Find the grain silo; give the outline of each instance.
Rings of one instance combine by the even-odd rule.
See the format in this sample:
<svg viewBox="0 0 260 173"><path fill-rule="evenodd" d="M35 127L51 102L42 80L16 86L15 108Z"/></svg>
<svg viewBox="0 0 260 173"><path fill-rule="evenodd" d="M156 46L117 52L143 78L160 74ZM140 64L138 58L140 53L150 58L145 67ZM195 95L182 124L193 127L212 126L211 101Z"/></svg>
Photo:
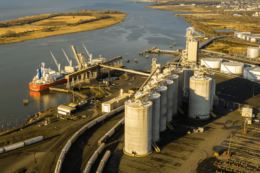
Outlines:
<svg viewBox="0 0 260 173"><path fill-rule="evenodd" d="M258 58L259 56L259 47L248 47L247 50L247 57L252 58Z"/></svg>
<svg viewBox="0 0 260 173"><path fill-rule="evenodd" d="M201 65L203 65L208 68L220 68L222 60L221 58L202 58L201 61Z"/></svg>
<svg viewBox="0 0 260 173"><path fill-rule="evenodd" d="M198 119L202 120L210 118L210 108L211 104L210 100L211 90L211 86L210 84L212 79L210 77L198 76L197 77L193 76L190 79L189 101L189 111L188 116L193 119Z"/></svg>
<svg viewBox="0 0 260 173"><path fill-rule="evenodd" d="M186 101L188 99L189 95L189 87L190 77L194 75L194 73L193 69L189 68L184 68L183 71L183 76L184 74L183 81L183 90L182 88L183 92L183 97Z"/></svg>
<svg viewBox="0 0 260 173"><path fill-rule="evenodd" d="M173 72L173 74L177 74L179 76L178 85L178 106L182 106L182 97L183 93L182 95L183 91L182 92L183 84L183 69L179 68L175 69Z"/></svg>
<svg viewBox="0 0 260 173"><path fill-rule="evenodd" d="M152 101L152 139L155 143L156 142L160 140L160 97L161 97L160 93L154 92L153 92L149 94L148 97L149 100Z"/></svg>
<svg viewBox="0 0 260 173"><path fill-rule="evenodd" d="M172 80L166 80L167 92L167 115L166 119L169 123L170 122L172 121L173 111L173 104L174 94L173 96L174 90L174 81Z"/></svg>
<svg viewBox="0 0 260 173"><path fill-rule="evenodd" d="M243 72L244 65L243 63L233 62L223 62L221 65L221 72L227 73L238 74L242 74Z"/></svg>
<svg viewBox="0 0 260 173"><path fill-rule="evenodd" d="M211 74L212 82L212 93L213 97L211 105L211 109L212 111L214 104L216 107L219 103L219 99L216 95L216 81L215 74L213 73Z"/></svg>
<svg viewBox="0 0 260 173"><path fill-rule="evenodd" d="M176 115L178 110L178 82L179 76L175 74L171 74L170 76L169 74L169 79L173 80L174 82L173 98L173 115Z"/></svg>
<svg viewBox="0 0 260 173"><path fill-rule="evenodd" d="M166 124L167 110L168 106L167 101L167 87L165 86L159 86L157 90L160 94L161 95L160 100L160 132L165 131L166 129Z"/></svg>
<svg viewBox="0 0 260 173"><path fill-rule="evenodd" d="M130 156L140 156L138 157L149 155L152 151L151 145L152 137L152 102L150 101L144 102L142 103L138 100L134 101L128 100L125 104L125 140L124 153Z"/></svg>

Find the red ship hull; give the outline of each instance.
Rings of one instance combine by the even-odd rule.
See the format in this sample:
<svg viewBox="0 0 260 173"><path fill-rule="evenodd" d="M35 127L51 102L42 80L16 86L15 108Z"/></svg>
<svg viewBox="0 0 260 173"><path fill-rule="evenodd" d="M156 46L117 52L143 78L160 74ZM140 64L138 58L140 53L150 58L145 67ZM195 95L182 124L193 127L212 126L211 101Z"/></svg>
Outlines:
<svg viewBox="0 0 260 173"><path fill-rule="evenodd" d="M54 82L56 83L46 84L39 85L35 84L29 84L29 88L34 91L39 91L46 90L50 87L54 86L55 84L59 84L63 83L67 81L67 79L61 79L61 80Z"/></svg>

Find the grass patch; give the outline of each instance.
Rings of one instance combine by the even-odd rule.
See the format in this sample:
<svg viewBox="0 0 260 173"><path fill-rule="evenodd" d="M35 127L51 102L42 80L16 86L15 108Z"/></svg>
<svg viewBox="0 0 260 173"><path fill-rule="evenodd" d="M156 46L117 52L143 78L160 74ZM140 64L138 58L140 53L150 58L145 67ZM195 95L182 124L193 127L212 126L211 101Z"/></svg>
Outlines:
<svg viewBox="0 0 260 173"><path fill-rule="evenodd" d="M232 42L227 39L219 39L217 40L216 40L211 44L205 48L207 50L219 52L224 53L243 53L247 51L247 49L248 45L246 44L241 44Z"/></svg>
<svg viewBox="0 0 260 173"><path fill-rule="evenodd" d="M126 14L118 11L111 10L99 11L95 11L83 10L83 11L68 13L63 13L49 14L26 17L19 19L4 22L0 22L0 44L12 43L17 42L34 39L47 37L65 34L79 32L104 28L118 23L124 21Z"/></svg>

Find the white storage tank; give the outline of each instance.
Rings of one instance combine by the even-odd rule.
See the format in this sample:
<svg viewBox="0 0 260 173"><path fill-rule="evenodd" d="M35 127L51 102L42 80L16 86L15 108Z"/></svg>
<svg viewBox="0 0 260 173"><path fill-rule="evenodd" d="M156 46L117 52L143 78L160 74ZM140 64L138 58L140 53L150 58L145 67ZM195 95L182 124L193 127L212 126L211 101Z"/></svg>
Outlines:
<svg viewBox="0 0 260 173"><path fill-rule="evenodd" d="M260 80L260 67L245 67L244 70L243 76L245 79L252 80Z"/></svg>
<svg viewBox="0 0 260 173"><path fill-rule="evenodd" d="M151 142L152 136L152 102L150 101L142 103L138 100L134 102L133 103L130 99L129 101L125 102L125 140L124 153L131 156L144 156L150 154L152 151L152 146Z"/></svg>
<svg viewBox="0 0 260 173"><path fill-rule="evenodd" d="M247 57L252 58L258 58L259 56L259 47L248 47L247 50Z"/></svg>
<svg viewBox="0 0 260 173"><path fill-rule="evenodd" d="M190 77L194 75L194 73L193 69L188 68L184 68L183 71L184 76L183 81L183 90L182 88L183 92L183 97L186 101L188 99L189 93L189 87Z"/></svg>
<svg viewBox="0 0 260 173"><path fill-rule="evenodd" d="M148 94L148 98L151 102L152 100L152 139L155 143L156 142L160 140L160 97L161 97L160 93L155 92Z"/></svg>
<svg viewBox="0 0 260 173"><path fill-rule="evenodd" d="M179 76L175 74L173 74L169 76L170 79L174 81L174 85L173 96L173 107L172 105L173 109L173 115L176 115L178 110L178 82Z"/></svg>
<svg viewBox="0 0 260 173"><path fill-rule="evenodd" d="M173 100L174 94L173 96L174 90L174 81L172 80L166 80L167 90L167 115L166 119L169 123L170 122L172 121L173 111Z"/></svg>
<svg viewBox="0 0 260 173"><path fill-rule="evenodd" d="M201 61L201 65L203 65L208 68L215 68L213 69L217 68L220 68L222 60L221 58L202 58Z"/></svg>
<svg viewBox="0 0 260 173"><path fill-rule="evenodd" d="M244 65L243 63L235 62L225 62L221 63L221 72L227 73L238 74L242 74L243 72Z"/></svg>
<svg viewBox="0 0 260 173"><path fill-rule="evenodd" d="M168 106L167 101L168 100L167 97L167 87L165 86L159 86L157 90L157 92L159 92L161 96L160 99L160 132L165 131L166 129L167 110Z"/></svg>
<svg viewBox="0 0 260 173"><path fill-rule="evenodd" d="M211 118L210 117L210 112L211 104L210 100L211 90L211 83L212 79L209 77L198 77L192 76L190 79L190 87L189 94L190 92L189 101L189 111L188 116L193 119L203 120Z"/></svg>
<svg viewBox="0 0 260 173"><path fill-rule="evenodd" d="M173 73L178 75L179 76L178 85L178 106L182 106L182 97L183 93L182 95L183 91L182 92L183 84L183 75L184 77L183 73L183 69L179 68L178 68L174 70Z"/></svg>

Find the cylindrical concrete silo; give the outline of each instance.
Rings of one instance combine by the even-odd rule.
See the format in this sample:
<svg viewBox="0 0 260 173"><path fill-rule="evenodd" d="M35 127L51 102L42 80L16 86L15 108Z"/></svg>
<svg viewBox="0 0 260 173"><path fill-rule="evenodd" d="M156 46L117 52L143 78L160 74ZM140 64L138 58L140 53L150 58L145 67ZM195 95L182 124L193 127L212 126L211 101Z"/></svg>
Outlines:
<svg viewBox="0 0 260 173"><path fill-rule="evenodd" d="M134 102L130 101L125 102L125 140L124 153L131 156L144 156L149 154L152 150L151 146L152 146L151 142L152 136L152 102L150 101L142 103L138 100Z"/></svg>
<svg viewBox="0 0 260 173"><path fill-rule="evenodd" d="M211 90L211 83L212 79L209 77L198 77L192 76L190 79L190 87L189 94L190 92L189 103L189 112L188 114L190 118L203 120L206 119L210 118L210 112L211 104L210 100Z"/></svg>
<svg viewBox="0 0 260 173"><path fill-rule="evenodd" d="M160 140L160 97L161 97L160 93L154 92L152 93L148 96L148 98L151 102L152 100L152 139L155 143L156 142Z"/></svg>
<svg viewBox="0 0 260 173"><path fill-rule="evenodd" d="M183 90L182 92L183 84L183 70L180 68L179 68L175 70L174 69L173 74L177 74L179 76L178 85L178 106L182 106L182 97L183 93L182 95Z"/></svg>
<svg viewBox="0 0 260 173"><path fill-rule="evenodd" d="M174 84L173 80L166 80L167 90L167 116L166 118L168 122L171 122L172 121L173 111L173 100L174 94L173 96L174 90Z"/></svg>
<svg viewBox="0 0 260 173"><path fill-rule="evenodd" d="M211 73L212 83L212 93L211 106L211 110L213 110L213 105L218 105L218 98L215 93L216 89L216 80L214 72L212 75Z"/></svg>
<svg viewBox="0 0 260 173"><path fill-rule="evenodd" d="M190 77L194 75L194 71L192 69L188 68L184 68L183 71L183 76L184 74L183 81L183 90L182 88L183 92L183 97L186 101L188 99L189 95L189 87Z"/></svg>
<svg viewBox="0 0 260 173"><path fill-rule="evenodd" d="M158 87L157 91L161 94L160 101L160 132L161 132L166 130L166 124L167 108L168 107L167 100L167 87L165 86L162 86Z"/></svg>
<svg viewBox="0 0 260 173"><path fill-rule="evenodd" d="M173 115L176 115L178 110L178 82L179 76L175 74L171 74L173 75L170 75L170 79L174 81L174 85L173 96Z"/></svg>

